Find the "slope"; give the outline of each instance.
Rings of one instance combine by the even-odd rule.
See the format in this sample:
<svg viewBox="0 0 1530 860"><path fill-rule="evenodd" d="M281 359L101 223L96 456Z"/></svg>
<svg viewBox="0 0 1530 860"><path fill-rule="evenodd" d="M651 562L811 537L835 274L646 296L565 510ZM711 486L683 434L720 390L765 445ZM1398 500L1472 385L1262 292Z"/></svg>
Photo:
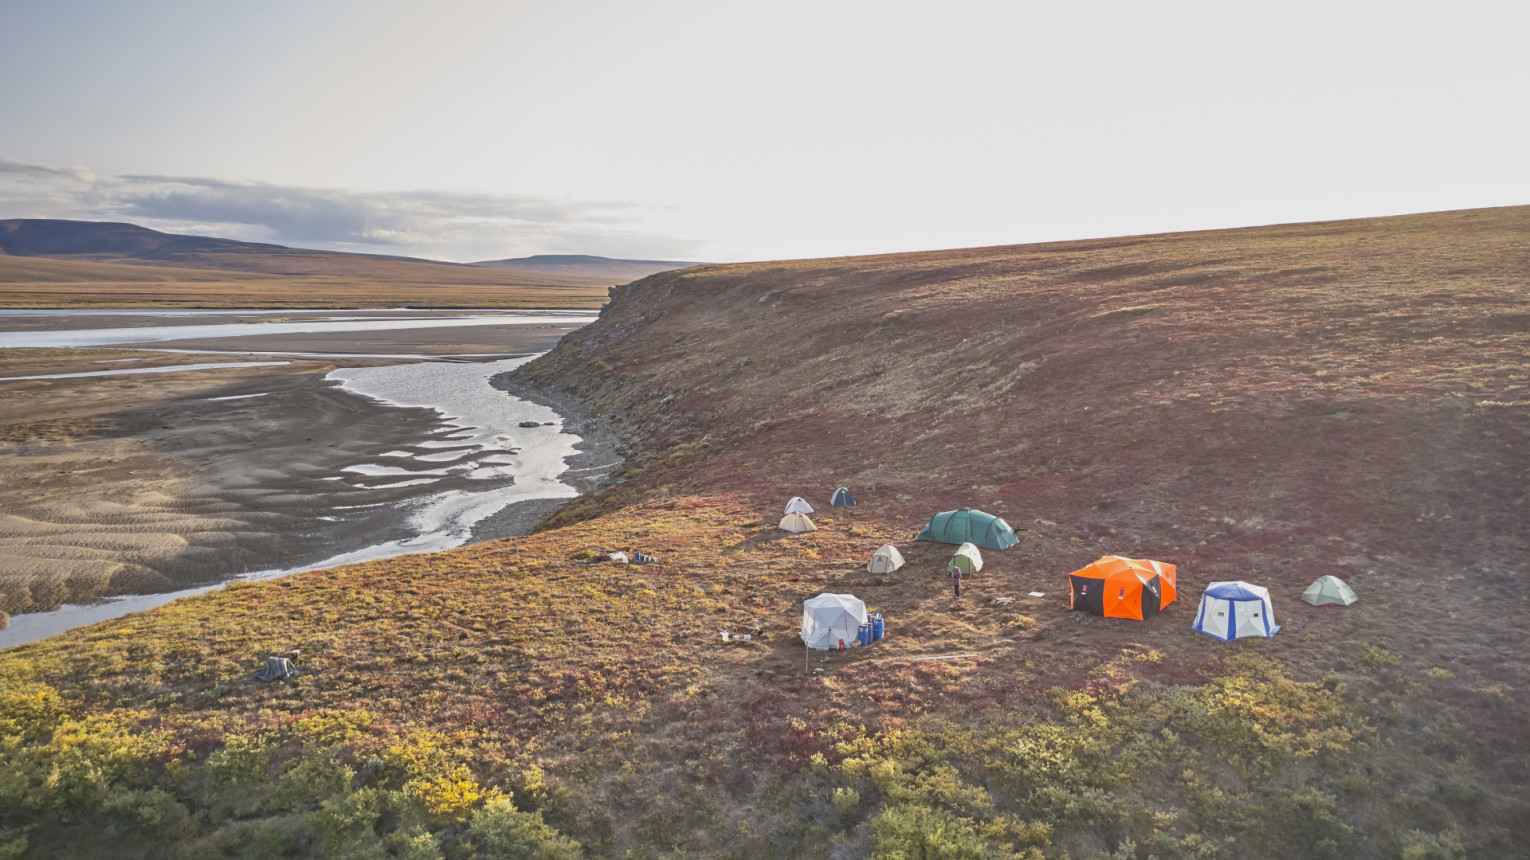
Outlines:
<svg viewBox="0 0 1530 860"><path fill-rule="evenodd" d="M624 480L572 506L530 537L245 585L0 654L0 732L10 737L0 825L39 857L102 846L119 855L231 852L258 839L274 853L482 852L519 840L523 852L572 857L571 837L592 855L1072 857L1513 856L1526 851L1526 628L1527 346L1530 208L878 257L721 266L661 274L616 290L600 319L518 373L520 383L581 400L624 433L631 450ZM1177 562L1182 600L1150 623L1074 617L1061 596L1066 573L1108 552ZM950 599L939 572L950 547L910 542L931 512L963 503L1005 515L1021 536ZM805 664L793 635L802 599L823 590L854 592L888 615L888 640ZM1191 603L1208 580L1246 578L1270 587L1283 631L1273 639L1223 644L1190 630ZM772 527L787 497L822 499L844 483L861 504L817 513L819 532L790 537ZM1295 596L1321 572L1339 572L1362 598L1347 610L1307 608ZM248 680L266 654L296 647L305 674L286 686ZM910 563L894 577L864 574L865 555L885 541L899 542ZM619 567L599 560L615 547L658 552L663 565ZM80 810L100 808L111 827L81 825ZM751 632L752 642L721 644L717 630Z"/></svg>

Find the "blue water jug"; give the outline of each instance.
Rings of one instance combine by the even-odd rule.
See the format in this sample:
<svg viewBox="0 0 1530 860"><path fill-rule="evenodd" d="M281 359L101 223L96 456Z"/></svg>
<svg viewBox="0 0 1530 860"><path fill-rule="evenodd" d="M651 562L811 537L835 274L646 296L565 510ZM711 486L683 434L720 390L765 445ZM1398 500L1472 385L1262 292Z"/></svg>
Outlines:
<svg viewBox="0 0 1530 860"><path fill-rule="evenodd" d="M877 612L870 614L871 623L873 634L873 641L881 641L884 635L884 619L882 613Z"/></svg>

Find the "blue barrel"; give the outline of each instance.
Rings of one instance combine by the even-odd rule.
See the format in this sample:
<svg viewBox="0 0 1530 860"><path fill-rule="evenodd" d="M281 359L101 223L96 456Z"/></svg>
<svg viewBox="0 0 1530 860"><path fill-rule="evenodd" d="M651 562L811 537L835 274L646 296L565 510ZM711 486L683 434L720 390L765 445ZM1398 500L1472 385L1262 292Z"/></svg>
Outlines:
<svg viewBox="0 0 1530 860"><path fill-rule="evenodd" d="M884 619L882 613L875 612L870 614L870 618L873 634L873 641L881 641L884 635Z"/></svg>
<svg viewBox="0 0 1530 860"><path fill-rule="evenodd" d="M859 644L863 646L871 644L872 630L870 623L860 625L857 635L857 640Z"/></svg>

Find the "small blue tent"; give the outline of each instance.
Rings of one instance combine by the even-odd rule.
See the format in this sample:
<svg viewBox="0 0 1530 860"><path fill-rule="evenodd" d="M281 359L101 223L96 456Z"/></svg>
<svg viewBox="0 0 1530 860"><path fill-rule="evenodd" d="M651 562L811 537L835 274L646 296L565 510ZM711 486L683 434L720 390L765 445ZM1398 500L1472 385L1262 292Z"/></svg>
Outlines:
<svg viewBox="0 0 1530 860"><path fill-rule="evenodd" d="M856 502L846 487L839 487L834 491L830 502L831 506L855 506Z"/></svg>
<svg viewBox="0 0 1530 860"><path fill-rule="evenodd" d="M1248 637L1271 637L1282 627L1275 622L1272 604L1267 589L1240 581L1212 582L1203 594L1193 628L1224 641Z"/></svg>

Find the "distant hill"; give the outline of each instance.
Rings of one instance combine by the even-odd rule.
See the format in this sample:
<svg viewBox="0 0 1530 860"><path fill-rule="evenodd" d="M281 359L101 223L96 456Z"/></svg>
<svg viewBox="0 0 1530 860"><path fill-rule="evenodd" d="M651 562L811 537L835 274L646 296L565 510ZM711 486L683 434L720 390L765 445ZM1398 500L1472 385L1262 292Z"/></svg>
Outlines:
<svg viewBox="0 0 1530 860"><path fill-rule="evenodd" d="M691 267L699 264L695 262L615 259L589 255L535 255L527 257L477 262L473 266L552 274L575 275L608 279L613 283L624 283L661 272Z"/></svg>
<svg viewBox="0 0 1530 860"><path fill-rule="evenodd" d="M556 271L504 270L412 258L291 248L279 245L165 233L126 223L31 219L0 220L0 307L138 306L143 305L215 307L343 307L412 306L490 307L596 307L605 299L610 279Z"/></svg>
<svg viewBox="0 0 1530 860"><path fill-rule="evenodd" d="M466 265L399 256L364 254L307 249L218 238L166 233L128 223L35 219L0 220L0 250L11 256L43 257L90 262L181 267L288 275L362 276L387 280L438 280L441 267L467 269Z"/></svg>

